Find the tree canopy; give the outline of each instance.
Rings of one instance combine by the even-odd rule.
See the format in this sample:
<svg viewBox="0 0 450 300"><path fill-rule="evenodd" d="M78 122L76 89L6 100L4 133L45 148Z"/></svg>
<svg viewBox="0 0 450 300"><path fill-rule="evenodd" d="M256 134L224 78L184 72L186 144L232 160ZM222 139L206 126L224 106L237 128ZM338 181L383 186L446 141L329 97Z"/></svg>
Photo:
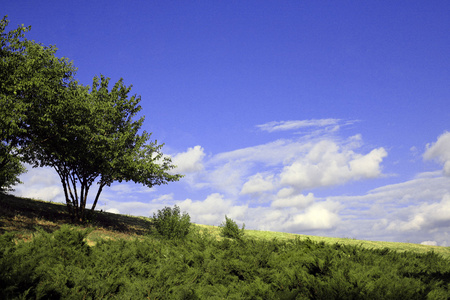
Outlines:
<svg viewBox="0 0 450 300"><path fill-rule="evenodd" d="M0 191L3 192L10 189L12 185L20 182L18 176L26 170L23 166L17 156L18 136L23 130L19 124L21 118L23 118L24 107L22 101L16 101L17 95L17 80L18 66L23 63L24 44L23 37L28 28L21 26L15 30L6 33L5 31L8 21L5 16L0 22L0 136L1 140L0 147Z"/></svg>
<svg viewBox="0 0 450 300"><path fill-rule="evenodd" d="M63 187L68 207L73 216L80 220L85 219L85 210L88 199L88 193L93 183L97 182L99 186L91 208L93 211L104 187L110 185L115 181L132 181L150 187L178 180L181 176L168 172L174 168L169 157L164 157L160 150L163 145L158 145L156 141L150 142L150 134L144 131L139 133L145 117L134 120L135 116L141 109L139 96L134 95L130 97L131 86L124 86L122 78L109 90L109 79L103 76L95 77L91 88L80 85L74 85L67 88L61 100L52 105L44 106L40 119L41 125L30 131L30 147L27 151L26 160L36 166L49 166L54 168L60 177Z"/></svg>
<svg viewBox="0 0 450 300"><path fill-rule="evenodd" d="M26 39L23 35L31 28L22 26L8 33L3 33L8 22L4 16L1 24L2 44L1 99L1 130L2 148L0 166L3 161L20 163L19 159L36 167L48 166L54 168L60 177L68 209L74 219L84 221L88 195L94 181L98 183L98 188L90 209L94 210L104 186L109 186L115 181L132 181L149 187L179 180L181 175L169 172L174 168L169 157L163 155L161 149L163 145L149 139L151 134L141 130L145 117L136 118L141 109L139 96L130 94L132 86L125 86L122 78L109 89L109 79L104 76L94 77L91 87L82 85L74 79L76 69L67 58L58 58L54 55L57 49L53 46L47 47Z"/></svg>

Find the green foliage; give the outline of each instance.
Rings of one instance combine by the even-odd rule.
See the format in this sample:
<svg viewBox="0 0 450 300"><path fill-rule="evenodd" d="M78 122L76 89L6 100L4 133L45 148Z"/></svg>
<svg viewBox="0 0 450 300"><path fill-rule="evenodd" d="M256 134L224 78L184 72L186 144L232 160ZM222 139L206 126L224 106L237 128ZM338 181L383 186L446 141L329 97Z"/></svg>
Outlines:
<svg viewBox="0 0 450 300"><path fill-rule="evenodd" d="M11 191L13 190L12 186L22 182L19 179L19 175L26 172L25 168L17 157L9 157L11 158L2 157L0 160L3 166L0 170L0 193Z"/></svg>
<svg viewBox="0 0 450 300"><path fill-rule="evenodd" d="M221 229L221 234L225 237L237 239L241 239L244 235L245 224L244 223L241 229L240 229L235 221L225 215L225 222L220 225Z"/></svg>
<svg viewBox="0 0 450 300"><path fill-rule="evenodd" d="M243 239L238 242L228 239L217 240L202 232L193 232L184 239L155 239L150 236L132 240L105 240L92 247L87 246L86 239L89 232L76 228L64 227L52 234L39 231L30 242L17 242L10 233L0 236L0 293L4 299L28 298L33 299L63 298L106 299L330 299L447 299L450 294L450 261L433 253L423 254L366 249L359 247L334 244L317 243L307 239L298 239L287 241Z"/></svg>
<svg viewBox="0 0 450 300"><path fill-rule="evenodd" d="M189 232L191 227L190 218L189 214L185 213L181 214L180 209L176 204L173 209L169 207L166 207L161 210L158 210L157 214L153 214L154 225L157 231L160 235L170 239L180 238L184 238Z"/></svg>
<svg viewBox="0 0 450 300"><path fill-rule="evenodd" d="M24 151L28 150L27 144L30 136L28 129L37 127L39 114L36 110L42 99L57 99L60 88L65 86L72 79L75 69L66 58L55 58L56 47L47 47L26 39L25 34L32 28L21 25L16 29L7 32L6 28L9 22L6 15L0 21L0 190L5 191L10 190L11 186L20 183L18 176L25 171L22 163Z"/></svg>

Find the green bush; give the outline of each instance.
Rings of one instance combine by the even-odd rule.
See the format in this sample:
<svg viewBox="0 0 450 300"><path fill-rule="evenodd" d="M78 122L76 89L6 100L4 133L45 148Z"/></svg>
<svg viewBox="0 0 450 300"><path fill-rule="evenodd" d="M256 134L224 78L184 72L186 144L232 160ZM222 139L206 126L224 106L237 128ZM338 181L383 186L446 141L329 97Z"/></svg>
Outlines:
<svg viewBox="0 0 450 300"><path fill-rule="evenodd" d="M242 238L244 234L245 224L243 224L242 229L239 229L239 228L235 221L234 221L230 218L228 218L225 214L225 222L220 225L221 229L221 234L225 237L237 239L241 239Z"/></svg>
<svg viewBox="0 0 450 300"><path fill-rule="evenodd" d="M170 239L179 238L183 238L189 233L190 229L190 216L186 213L181 214L180 209L176 204L173 209L169 207L159 210L157 214L153 214L154 225L158 233L162 236Z"/></svg>

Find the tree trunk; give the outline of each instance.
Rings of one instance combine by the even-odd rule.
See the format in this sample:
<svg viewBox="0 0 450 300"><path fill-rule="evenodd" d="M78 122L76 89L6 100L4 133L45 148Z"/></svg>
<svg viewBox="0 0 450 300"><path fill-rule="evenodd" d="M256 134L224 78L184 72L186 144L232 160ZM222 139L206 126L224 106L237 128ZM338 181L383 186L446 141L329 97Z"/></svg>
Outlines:
<svg viewBox="0 0 450 300"><path fill-rule="evenodd" d="M103 188L106 185L104 184L100 184L100 186L96 195L94 202L92 206L91 211L94 211L95 208L98 200Z"/></svg>

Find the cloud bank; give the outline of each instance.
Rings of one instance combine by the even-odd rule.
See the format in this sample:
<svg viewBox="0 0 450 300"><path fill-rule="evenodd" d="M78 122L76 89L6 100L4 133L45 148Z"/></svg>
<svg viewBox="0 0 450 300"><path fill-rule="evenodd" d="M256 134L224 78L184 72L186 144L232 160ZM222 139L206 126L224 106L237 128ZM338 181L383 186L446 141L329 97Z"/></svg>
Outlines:
<svg viewBox="0 0 450 300"><path fill-rule="evenodd" d="M450 246L450 178L447 168L450 161L450 133L445 132L434 142L427 145L423 159L436 161L443 166L443 171L420 172L408 180L383 185L365 192L345 195L333 193L333 189L351 183L387 178L383 173L383 163L388 154L384 147L365 147L361 134L344 137L338 131L323 131L321 135L309 135L278 139L262 144L206 156L203 146L198 145L171 156L178 166L176 171L186 175L179 183L150 189L130 183L116 184L104 191L98 205L99 209L119 213L150 216L159 209L176 204L189 213L193 222L218 226L223 222L225 214L250 229L267 230L377 240L406 242L410 241L432 245ZM26 183L17 187L16 195L60 202L64 201L58 177L54 171L48 168L32 169L20 178ZM264 130L268 132L288 130L309 126L318 130L330 126L339 126L346 123L337 119L297 121L267 123Z"/></svg>

